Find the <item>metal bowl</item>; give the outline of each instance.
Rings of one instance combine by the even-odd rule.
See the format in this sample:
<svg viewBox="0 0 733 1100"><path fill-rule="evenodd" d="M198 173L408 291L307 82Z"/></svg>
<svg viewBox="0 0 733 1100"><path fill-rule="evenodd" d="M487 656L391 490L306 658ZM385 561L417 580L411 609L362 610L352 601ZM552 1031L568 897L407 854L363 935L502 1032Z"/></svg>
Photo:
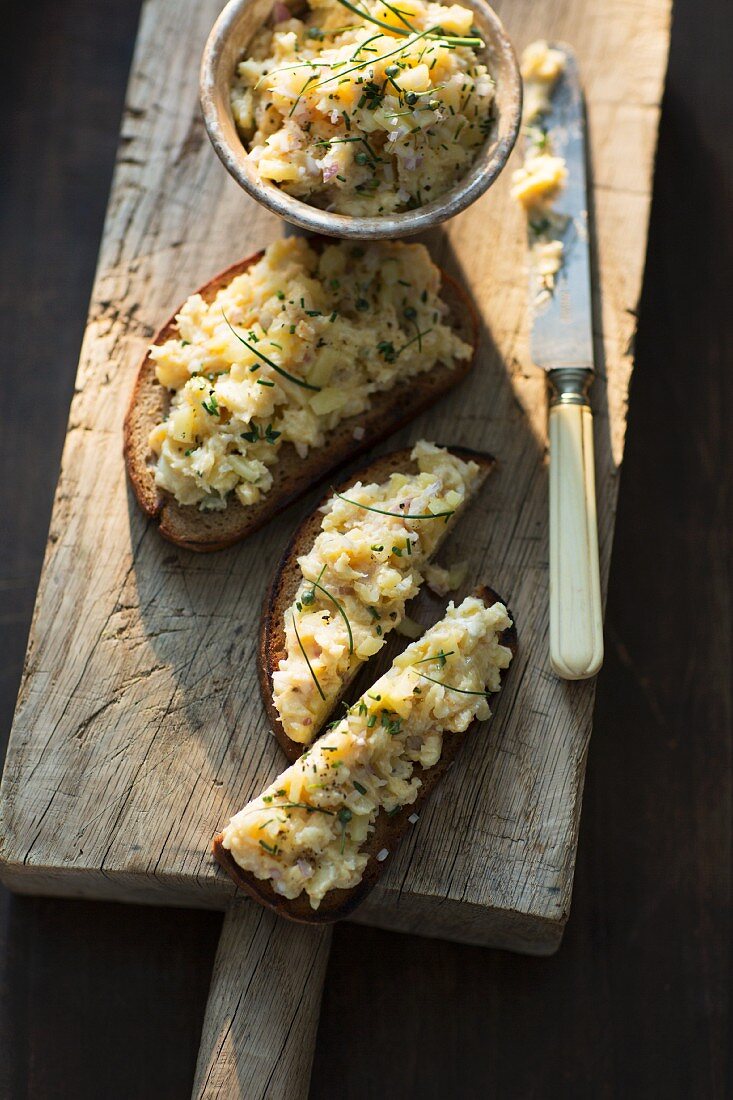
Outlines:
<svg viewBox="0 0 733 1100"><path fill-rule="evenodd" d="M203 55L200 77L200 101L209 138L227 170L247 193L277 215L308 232L344 238L363 239L403 237L423 231L439 224L465 209L487 190L499 175L513 148L521 121L522 83L514 50L497 15L483 0L461 0L474 11L476 25L486 46L480 53L496 83L494 127L465 176L445 193L417 209L389 215L366 217L343 215L320 209L288 194L273 183L262 179L247 158L245 149L234 122L230 100L230 90L238 62L245 56L248 44L269 16L274 0L230 0L212 28Z"/></svg>

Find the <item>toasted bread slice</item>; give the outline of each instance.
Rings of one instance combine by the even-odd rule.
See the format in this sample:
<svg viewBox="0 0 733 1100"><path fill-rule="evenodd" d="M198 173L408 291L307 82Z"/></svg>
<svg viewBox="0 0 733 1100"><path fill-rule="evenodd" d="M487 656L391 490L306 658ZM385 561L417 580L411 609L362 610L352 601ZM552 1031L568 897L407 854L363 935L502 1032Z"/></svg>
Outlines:
<svg viewBox="0 0 733 1100"><path fill-rule="evenodd" d="M455 760L465 739L473 733L478 723L472 723L464 733L450 733L444 739L440 761L431 768L415 767L415 774L419 776L422 784L415 802L390 815L383 810L377 815L374 831L361 849L368 854L369 859L360 882L354 888L330 890L324 897L318 909L313 909L305 892L292 899L285 898L274 890L269 880L262 880L239 866L229 850L224 847L222 832L215 837L212 846L213 855L237 886L261 904L296 922L317 924L334 922L347 916L363 901L393 857L410 823L410 818L421 810L432 791ZM517 636L513 616L508 612L513 624L500 634L500 643L516 654ZM488 606L503 600L492 589L482 586L473 593ZM506 673L502 671L501 678L503 683ZM386 858L376 858L386 852Z"/></svg>
<svg viewBox="0 0 733 1100"><path fill-rule="evenodd" d="M388 390L374 394L368 411L342 421L329 435L328 446L311 449L305 459L300 458L291 443L283 446L277 463L272 469L273 485L255 504L245 507L231 494L225 510L204 513L194 505L182 505L169 493L157 487L148 439L152 429L166 417L169 406L169 392L157 381L154 362L147 353L140 366L124 424L124 453L127 470L137 501L145 513L156 520L162 536L177 545L195 551L211 551L227 547L248 536L337 467L354 458L399 429L459 382L473 366L478 339L478 318L469 296L453 279L441 271L442 284L441 297L450 310L447 319L454 331L475 350L473 357L447 365L439 363L430 371L398 382ZM262 251L231 266L197 290L207 303L213 300L219 290L263 257ZM153 339L158 346L176 334L175 313ZM359 440L353 437L355 428L364 429Z"/></svg>
<svg viewBox="0 0 733 1100"><path fill-rule="evenodd" d="M259 677L263 704L273 731L283 751L292 763L309 746L291 739L285 731L273 699L273 674L287 655L285 628L285 614L292 605L302 577L297 559L309 551L321 530L322 516L319 505L297 528L276 569L262 606L259 646ZM395 472L414 473L418 467L411 457L411 448L408 447L379 457L357 471L335 488L337 492L344 494L358 481L365 483L383 483ZM457 457L477 463L483 472L474 485L474 496L494 468L495 460L491 455L456 446L446 449ZM453 515L445 526L444 531L448 532L463 512L462 508ZM363 664L354 669L351 677L343 685L344 692L361 669ZM331 490L321 502L321 507L333 495ZM335 699L331 714L340 702L340 695ZM314 739L320 734L321 730L315 730ZM329 722L329 714L323 724Z"/></svg>

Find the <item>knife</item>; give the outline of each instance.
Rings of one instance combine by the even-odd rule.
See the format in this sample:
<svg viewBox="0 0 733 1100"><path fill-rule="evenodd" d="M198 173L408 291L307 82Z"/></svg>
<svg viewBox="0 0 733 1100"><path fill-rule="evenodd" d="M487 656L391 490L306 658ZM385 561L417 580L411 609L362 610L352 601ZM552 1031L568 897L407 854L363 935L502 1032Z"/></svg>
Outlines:
<svg viewBox="0 0 733 1100"><path fill-rule="evenodd" d="M553 155L564 157L567 169L566 182L553 207L567 220L556 235L563 242L563 258L553 292L541 294L537 274L530 274L530 294L532 317L531 352L534 363L546 371L549 387L549 428L550 462L549 493L550 521L550 662L555 673L563 679L576 680L592 677L604 661L594 466L593 426L589 395L594 369L585 138L585 110L574 52L563 45L554 47L565 54L565 68L554 86L549 109L542 117Z"/></svg>

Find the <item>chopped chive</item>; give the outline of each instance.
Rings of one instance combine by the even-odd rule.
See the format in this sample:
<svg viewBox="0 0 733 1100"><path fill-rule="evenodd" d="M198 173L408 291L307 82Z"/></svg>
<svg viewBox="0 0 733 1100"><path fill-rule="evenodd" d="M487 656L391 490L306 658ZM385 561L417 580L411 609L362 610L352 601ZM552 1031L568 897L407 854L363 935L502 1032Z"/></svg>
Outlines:
<svg viewBox="0 0 733 1100"><path fill-rule="evenodd" d="M274 808L301 808L305 810L309 813L322 813L331 816L335 816L334 811L332 811L313 806L307 803L299 802L276 803Z"/></svg>
<svg viewBox="0 0 733 1100"><path fill-rule="evenodd" d="M312 591L304 593L302 600L303 604L308 605L312 604L314 602L315 594L315 586L321 579L326 568L325 563L320 572L316 582L312 582L308 581L307 583L313 583Z"/></svg>
<svg viewBox="0 0 733 1100"><path fill-rule="evenodd" d="M491 694L486 691L476 691L459 688L429 676L421 672L416 674L426 679L447 689L455 691L463 694L477 696L487 697Z"/></svg>
<svg viewBox="0 0 733 1100"><path fill-rule="evenodd" d="M454 514L454 510L440 512L427 514L407 514L391 512L373 507L353 500L339 493L334 491L334 495L338 498L354 506L373 512L384 515L407 519L422 519L445 518L447 523L447 518Z"/></svg>
<svg viewBox="0 0 733 1100"><path fill-rule="evenodd" d="M341 848L341 855L344 851L346 838L346 826L351 820L353 816L352 812L346 807L342 807L339 811L337 817L342 827Z"/></svg>
<svg viewBox="0 0 733 1100"><path fill-rule="evenodd" d="M354 649L353 636L351 626L348 618L342 606L329 591L325 588L317 581L312 581L313 588L322 592L334 605L343 619L347 629L349 640L349 655L353 655Z"/></svg>
<svg viewBox="0 0 733 1100"><path fill-rule="evenodd" d="M292 619L294 629L299 646L318 691L323 701L327 700L326 699L325 695L317 678L299 635L294 615L293 614Z"/></svg>
<svg viewBox="0 0 733 1100"><path fill-rule="evenodd" d="M424 337L434 330L431 328L421 332L418 329L417 335L407 342L398 350L397 355L401 354L406 349L416 342L418 342L421 351L422 346L421 342L423 337Z"/></svg>
<svg viewBox="0 0 733 1100"><path fill-rule="evenodd" d="M313 385L289 373L249 343L235 330L222 309L222 316L235 337L249 350L278 373L287 379L306 389L320 393L321 387Z"/></svg>
<svg viewBox="0 0 733 1100"><path fill-rule="evenodd" d="M444 667L447 657L454 654L456 651L450 651L444 652L442 649L439 653L427 657L419 661L415 662L415 664L428 663L437 660L440 662L440 666Z"/></svg>
<svg viewBox="0 0 733 1100"><path fill-rule="evenodd" d="M381 20L353 4L348 0L337 0L347 9L378 26L397 34L408 37L410 31L392 25ZM448 37L442 33L441 28L436 27L422 33L420 37L428 36L442 40L447 44L474 46L478 48L483 48L485 44L480 37L467 38ZM399 17L406 26L410 26L400 13ZM394 11L387 3L382 5Z"/></svg>

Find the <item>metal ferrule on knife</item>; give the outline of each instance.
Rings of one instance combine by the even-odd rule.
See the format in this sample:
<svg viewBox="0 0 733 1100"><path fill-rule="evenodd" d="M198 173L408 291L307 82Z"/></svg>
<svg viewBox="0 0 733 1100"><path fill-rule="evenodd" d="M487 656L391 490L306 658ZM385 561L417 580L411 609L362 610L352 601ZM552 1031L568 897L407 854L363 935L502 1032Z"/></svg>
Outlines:
<svg viewBox="0 0 733 1100"><path fill-rule="evenodd" d="M593 378L593 372L586 368L564 367L547 370L547 376L550 393L550 407L563 404L572 405L582 405L590 407L589 393Z"/></svg>

